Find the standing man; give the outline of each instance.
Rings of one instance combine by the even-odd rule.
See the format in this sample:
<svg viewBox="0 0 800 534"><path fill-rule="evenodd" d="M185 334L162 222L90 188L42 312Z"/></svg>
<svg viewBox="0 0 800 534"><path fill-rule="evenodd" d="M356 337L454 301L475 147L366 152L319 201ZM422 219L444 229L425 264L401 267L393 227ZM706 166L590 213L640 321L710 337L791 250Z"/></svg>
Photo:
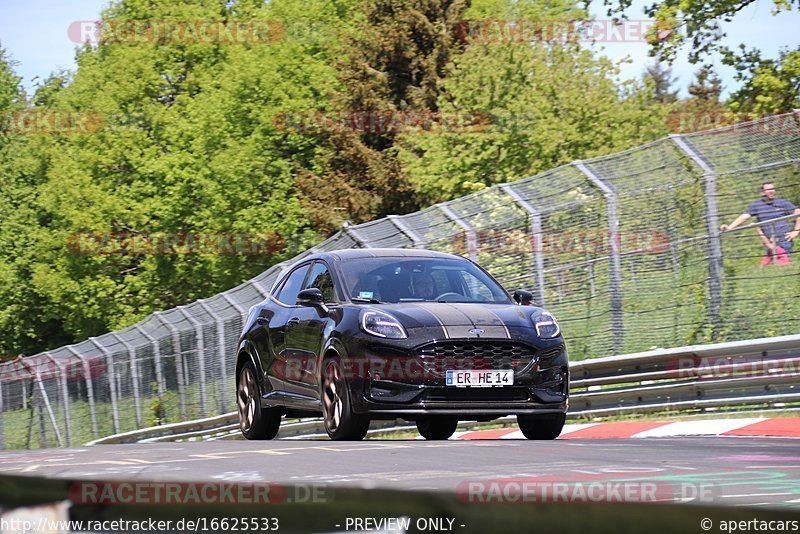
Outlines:
<svg viewBox="0 0 800 534"><path fill-rule="evenodd" d="M798 215L794 222L794 230L790 230L790 220L777 221L771 224L766 224L758 228L759 236L767 249L767 253L772 252L775 245L785 250L787 254L791 252L793 247L793 242L800 234L800 209L786 199L777 198L774 183L765 181L762 186L762 197L749 205L745 213L741 214L729 225L721 225L720 229L724 231L731 230L741 225L751 217L756 217L761 222L793 214Z"/></svg>

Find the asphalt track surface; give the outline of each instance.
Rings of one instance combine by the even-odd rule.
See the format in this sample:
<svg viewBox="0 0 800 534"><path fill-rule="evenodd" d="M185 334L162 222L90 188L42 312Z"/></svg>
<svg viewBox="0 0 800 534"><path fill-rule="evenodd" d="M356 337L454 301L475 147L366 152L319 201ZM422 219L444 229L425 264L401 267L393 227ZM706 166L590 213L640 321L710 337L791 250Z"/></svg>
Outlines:
<svg viewBox="0 0 800 534"><path fill-rule="evenodd" d="M555 481L573 484L595 482L653 483L674 490L666 500L800 512L800 440L780 438L723 437L701 438L613 439L600 440L580 439L537 442L522 440L497 440L430 442L415 440L370 440L351 443L285 440L253 442L237 441L116 445L0 453L0 474L33 476L73 480L114 480L164 482L268 482L280 484L463 492L467 484L477 482L486 485L499 481Z"/></svg>

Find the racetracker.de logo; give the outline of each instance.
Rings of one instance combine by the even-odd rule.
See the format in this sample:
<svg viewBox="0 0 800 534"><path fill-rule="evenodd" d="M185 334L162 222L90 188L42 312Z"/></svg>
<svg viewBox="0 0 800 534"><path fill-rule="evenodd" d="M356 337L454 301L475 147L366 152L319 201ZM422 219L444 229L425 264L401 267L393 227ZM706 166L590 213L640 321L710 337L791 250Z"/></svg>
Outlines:
<svg viewBox="0 0 800 534"><path fill-rule="evenodd" d="M31 108L24 110L0 113L0 131L9 134L31 135L76 134L90 134L101 130L104 126L105 120L103 114L93 111L75 111Z"/></svg>
<svg viewBox="0 0 800 534"><path fill-rule="evenodd" d="M719 487L712 484L680 483L668 483L649 481L620 481L594 480L565 482L550 480L524 479L504 479L506 480L463 481L457 486L456 493L460 500L467 503L641 503L668 502L686 502L691 501L712 502L719 497Z"/></svg>
<svg viewBox="0 0 800 534"><path fill-rule="evenodd" d="M139 20L113 21L73 21L67 29L68 38L74 43L139 45L244 44L266 44L280 40L285 34L282 24L272 21L253 20L241 21L175 20Z"/></svg>
<svg viewBox="0 0 800 534"><path fill-rule="evenodd" d="M286 485L274 483L243 482L233 483L207 482L96 482L82 481L71 484L69 488L69 499L76 505L226 505L250 504L257 505L300 503L325 503L330 497L331 488L321 485Z"/></svg>
<svg viewBox="0 0 800 534"><path fill-rule="evenodd" d="M463 42L531 42L535 41L554 42L591 42L614 43L654 43L669 39L676 31L675 27L666 22L653 19L641 20L621 20L607 19L585 20L500 20L488 19L467 21L460 24L456 29L456 37Z"/></svg>
<svg viewBox="0 0 800 534"><path fill-rule="evenodd" d="M71 234L67 241L68 248L72 253L80 255L115 254L144 255L208 254L227 255L256 255L273 254L283 249L285 243L280 235L273 232L251 233L198 233L176 232L84 232Z"/></svg>

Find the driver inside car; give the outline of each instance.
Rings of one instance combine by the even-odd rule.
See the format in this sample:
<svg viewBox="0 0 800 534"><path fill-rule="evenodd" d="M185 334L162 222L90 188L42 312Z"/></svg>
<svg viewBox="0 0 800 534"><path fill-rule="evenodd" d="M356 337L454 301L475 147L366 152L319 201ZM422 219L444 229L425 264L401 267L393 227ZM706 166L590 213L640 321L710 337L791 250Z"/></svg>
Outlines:
<svg viewBox="0 0 800 534"><path fill-rule="evenodd" d="M427 300L431 300L435 298L435 285L433 277L426 273L417 273L412 276L412 282L411 289L413 297Z"/></svg>

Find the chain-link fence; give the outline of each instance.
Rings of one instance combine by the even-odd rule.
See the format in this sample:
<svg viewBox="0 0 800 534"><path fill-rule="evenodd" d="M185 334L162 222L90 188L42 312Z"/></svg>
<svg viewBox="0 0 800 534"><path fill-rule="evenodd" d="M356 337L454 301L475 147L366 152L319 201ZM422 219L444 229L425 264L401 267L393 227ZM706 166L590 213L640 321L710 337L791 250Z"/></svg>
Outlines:
<svg viewBox="0 0 800 534"><path fill-rule="evenodd" d="M667 138L614 155L566 165L513 183L503 184L415 213L349 226L296 259L315 251L357 247L422 247L462 254L478 261L509 289L526 288L559 317L573 360L679 345L797 333L800 320L800 261L766 253L754 228L720 235L719 224L732 220L757 198L763 182L774 182L779 196L800 203L800 111L720 129ZM248 308L263 300L284 266L280 265L229 291L176 309L155 313L136 325L76 344L0 365L0 448L29 448L80 444L98 437L162 423L216 415L234 410L235 347Z"/></svg>

